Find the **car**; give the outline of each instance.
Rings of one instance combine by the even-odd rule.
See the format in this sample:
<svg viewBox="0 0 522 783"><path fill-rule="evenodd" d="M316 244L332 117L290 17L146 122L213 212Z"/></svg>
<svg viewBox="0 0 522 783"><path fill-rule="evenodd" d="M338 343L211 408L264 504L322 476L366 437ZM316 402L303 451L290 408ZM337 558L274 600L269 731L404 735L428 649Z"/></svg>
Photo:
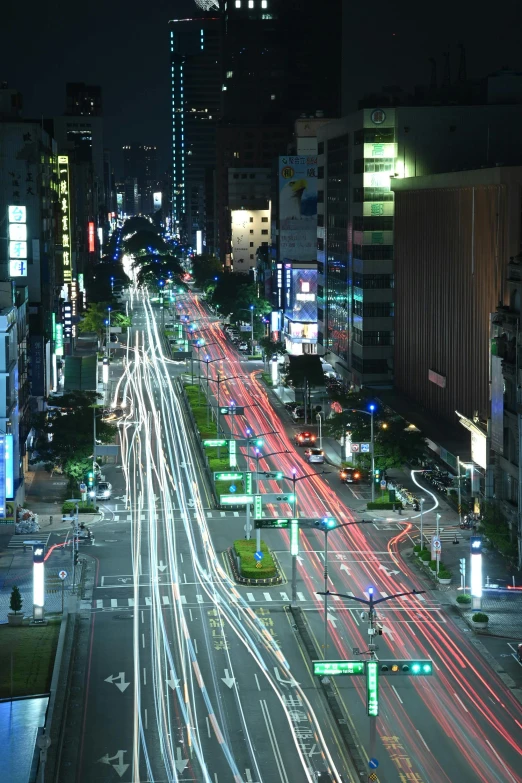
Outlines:
<svg viewBox="0 0 522 783"><path fill-rule="evenodd" d="M346 483L357 483L362 480L362 475L360 471L355 468L341 468L339 475L341 482Z"/></svg>
<svg viewBox="0 0 522 783"><path fill-rule="evenodd" d="M292 411L292 418L296 421L300 419L303 419L305 415L305 408L302 406L296 406Z"/></svg>
<svg viewBox="0 0 522 783"><path fill-rule="evenodd" d="M285 409L291 413L292 413L295 408L300 406L297 402L285 402L284 405Z"/></svg>
<svg viewBox="0 0 522 783"><path fill-rule="evenodd" d="M120 419L124 414L123 408L117 407L115 408L107 409L103 411L103 415L102 420L106 422L114 422Z"/></svg>
<svg viewBox="0 0 522 783"><path fill-rule="evenodd" d="M309 463L324 463L324 450L317 448L307 448L304 453L306 458Z"/></svg>
<svg viewBox="0 0 522 783"><path fill-rule="evenodd" d="M298 433L295 437L295 442L297 446L303 446L308 445L315 444L316 440L316 435L307 431Z"/></svg>
<svg viewBox="0 0 522 783"><path fill-rule="evenodd" d="M96 493L96 499L106 500L110 499L112 490L112 486L109 482L105 481L100 481L97 486Z"/></svg>
<svg viewBox="0 0 522 783"><path fill-rule="evenodd" d="M238 349L241 351L247 351L248 349L248 344L244 341L240 341L238 345Z"/></svg>
<svg viewBox="0 0 522 783"><path fill-rule="evenodd" d="M77 541L79 545L84 544L88 544L93 545L95 541L94 535L88 528L80 526L77 537L75 537L75 541Z"/></svg>

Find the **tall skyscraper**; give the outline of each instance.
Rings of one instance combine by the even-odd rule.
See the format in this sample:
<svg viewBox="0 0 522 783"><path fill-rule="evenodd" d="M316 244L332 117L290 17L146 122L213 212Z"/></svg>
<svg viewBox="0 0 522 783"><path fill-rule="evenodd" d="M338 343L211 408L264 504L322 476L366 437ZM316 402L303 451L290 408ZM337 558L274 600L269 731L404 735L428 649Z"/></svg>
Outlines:
<svg viewBox="0 0 522 783"><path fill-rule="evenodd" d="M153 192L157 178L157 147L152 145L144 145L136 143L124 145L123 150L124 182L137 181L139 200L137 204L138 208L130 209L130 204L125 205L128 213L133 214L139 211L150 214L153 210Z"/></svg>
<svg viewBox="0 0 522 783"><path fill-rule="evenodd" d="M215 168L216 154L216 125L221 117L222 69L222 17L218 14L195 11L193 18L170 20L169 26L171 70L172 152L172 207L173 229L195 247L197 231L204 231L206 218L205 195L205 183L208 178L207 169Z"/></svg>
<svg viewBox="0 0 522 783"><path fill-rule="evenodd" d="M87 85L84 83L66 83L66 114L72 116L102 116L102 98L101 87L98 85Z"/></svg>

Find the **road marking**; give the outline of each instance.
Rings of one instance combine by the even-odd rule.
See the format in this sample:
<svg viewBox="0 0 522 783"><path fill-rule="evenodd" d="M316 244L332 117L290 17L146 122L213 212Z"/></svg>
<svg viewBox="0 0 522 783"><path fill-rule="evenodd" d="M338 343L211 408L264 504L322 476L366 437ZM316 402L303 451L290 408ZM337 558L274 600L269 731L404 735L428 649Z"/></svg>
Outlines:
<svg viewBox="0 0 522 783"><path fill-rule="evenodd" d="M145 637L143 633L142 634L142 647L145 648Z"/></svg>
<svg viewBox="0 0 522 783"><path fill-rule="evenodd" d="M281 599L284 601L289 601L289 597L288 597L287 593L283 592L280 592Z"/></svg>
<svg viewBox="0 0 522 783"><path fill-rule="evenodd" d="M298 601L299 600L304 602L307 600L303 593L301 592L297 592Z"/></svg>
<svg viewBox="0 0 522 783"><path fill-rule="evenodd" d="M207 729L208 737L211 738L210 724L208 716L206 718Z"/></svg>
<svg viewBox="0 0 522 783"><path fill-rule="evenodd" d="M267 731L281 779L286 783L289 783L284 766L276 735L273 726L269 713L266 701L260 700L261 708L267 729Z"/></svg>
<svg viewBox="0 0 522 783"><path fill-rule="evenodd" d="M259 691L261 691L261 688L259 682L258 677L256 673L254 673L255 680Z"/></svg>
<svg viewBox="0 0 522 783"><path fill-rule="evenodd" d="M233 513L234 517L239 517L239 512L235 511Z"/></svg>
<svg viewBox="0 0 522 783"><path fill-rule="evenodd" d="M469 711L465 706L462 701L457 694L457 693L454 692L454 695L457 700L458 700L465 712L469 712Z"/></svg>
<svg viewBox="0 0 522 783"><path fill-rule="evenodd" d="M187 599L186 596L182 595L180 597L182 605L187 603Z"/></svg>
<svg viewBox="0 0 522 783"><path fill-rule="evenodd" d="M194 637L193 642L194 648L197 656L199 654L198 652L197 641Z"/></svg>
<svg viewBox="0 0 522 783"><path fill-rule="evenodd" d="M488 740L486 738L486 742L493 752L501 765L503 767L507 774L513 782L513 783L517 783L517 781L511 773L510 771L503 761L498 753Z"/></svg>
<svg viewBox="0 0 522 783"><path fill-rule="evenodd" d="M148 718L147 709L146 707L144 711L145 725L145 729L148 729Z"/></svg>
<svg viewBox="0 0 522 783"><path fill-rule="evenodd" d="M393 689L400 703L403 704L403 701L400 697L395 687L395 686L392 685L392 689Z"/></svg>
<svg viewBox="0 0 522 783"><path fill-rule="evenodd" d="M103 599L97 599L96 602L96 608L101 609L103 609Z"/></svg>
<svg viewBox="0 0 522 783"><path fill-rule="evenodd" d="M145 597L145 604L148 606L150 606L152 602L150 597Z"/></svg>
<svg viewBox="0 0 522 783"><path fill-rule="evenodd" d="M418 729L416 730L420 738L428 751L429 752L431 752L429 748L420 731Z"/></svg>
<svg viewBox="0 0 522 783"><path fill-rule="evenodd" d="M339 595L335 595L331 596L335 601L340 601L342 600Z"/></svg>
<svg viewBox="0 0 522 783"><path fill-rule="evenodd" d="M180 551L180 559L183 564L183 555Z"/></svg>
<svg viewBox="0 0 522 783"><path fill-rule="evenodd" d="M118 605L118 600L116 599L110 599L111 607L116 608Z"/></svg>
<svg viewBox="0 0 522 783"><path fill-rule="evenodd" d="M120 518L119 515L113 515L113 521L117 521L118 522Z"/></svg>
<svg viewBox="0 0 522 783"><path fill-rule="evenodd" d="M247 597L250 602L255 602L255 598L253 594L254 593L247 593Z"/></svg>
<svg viewBox="0 0 522 783"><path fill-rule="evenodd" d="M134 599L133 598L129 598L128 601L128 605L130 608L134 607L135 603Z"/></svg>
<svg viewBox="0 0 522 783"><path fill-rule="evenodd" d="M265 598L266 601L272 601L272 598L270 594L271 593L265 592L263 594Z"/></svg>
<svg viewBox="0 0 522 783"><path fill-rule="evenodd" d="M146 685L146 668L143 668L143 684Z"/></svg>
<svg viewBox="0 0 522 783"><path fill-rule="evenodd" d="M162 601L164 605L169 605L170 603L170 601L169 596L162 596Z"/></svg>
<svg viewBox="0 0 522 783"><path fill-rule="evenodd" d="M196 597L198 603L200 604L204 602L204 598L203 596L198 594Z"/></svg>

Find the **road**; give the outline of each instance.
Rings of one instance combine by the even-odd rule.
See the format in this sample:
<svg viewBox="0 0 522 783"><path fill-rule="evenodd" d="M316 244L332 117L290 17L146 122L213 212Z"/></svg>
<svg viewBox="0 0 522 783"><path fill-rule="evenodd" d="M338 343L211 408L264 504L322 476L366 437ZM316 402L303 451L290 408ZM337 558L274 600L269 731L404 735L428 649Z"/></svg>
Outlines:
<svg viewBox="0 0 522 783"><path fill-rule="evenodd" d="M131 298L134 322L113 396L128 402L119 428L123 471L104 521L96 531L96 572L86 672L85 705L81 728L79 766L75 779L84 783L104 781L204 781L209 783L314 781L316 772L329 770L335 780L356 780L316 681L312 677L288 612L285 585L257 593L253 602L248 590L235 586L221 554L239 534L243 522L233 513L213 517L195 450L195 436L176 388L180 367L164 357L157 319L145 293Z"/></svg>
<svg viewBox="0 0 522 783"><path fill-rule="evenodd" d="M380 706L375 754L379 761L379 780L448 783L462 779L468 783L498 781L513 783L522 779L522 725L518 703L437 600L437 591L426 595L396 599L381 606L379 613L384 632L378 641L378 658L433 658L436 674L421 679L403 676L380 678ZM184 307L197 329L206 330L211 378L241 376L221 385L221 403L225 398L245 407L245 416L233 425L245 438L247 426L255 434L267 433L262 453L287 452L259 459L260 469L281 469L289 477L295 467L298 480L313 470L294 449L290 434L273 408L252 364L244 361L200 303L194 301ZM348 527L330 534L328 562L329 591L363 597L371 584L381 598L423 587L417 578L399 556L399 546L413 532L410 524L391 523L392 531L383 524ZM319 531L301 531L298 571L298 592L304 596L304 608L319 645L323 644L324 602L315 594L324 587L324 535ZM368 642L366 620L361 620L361 607L354 601L329 599L329 659L354 659L353 647L365 652ZM317 476L298 483L298 506L301 517L333 515L342 523L361 518L351 511L346 490ZM370 751L363 684L355 679L338 679L335 684L345 701L362 744ZM266 542L276 551L286 574L290 575L289 537L286 531L263 531ZM291 516L288 504L265 504L265 515ZM260 492L288 491L290 485L266 480L260 484ZM433 528L437 501L435 497L425 514L426 526ZM243 465L254 463L253 454L246 455L243 448ZM221 417L221 427L227 433L229 417ZM210 383L210 397L216 384Z"/></svg>

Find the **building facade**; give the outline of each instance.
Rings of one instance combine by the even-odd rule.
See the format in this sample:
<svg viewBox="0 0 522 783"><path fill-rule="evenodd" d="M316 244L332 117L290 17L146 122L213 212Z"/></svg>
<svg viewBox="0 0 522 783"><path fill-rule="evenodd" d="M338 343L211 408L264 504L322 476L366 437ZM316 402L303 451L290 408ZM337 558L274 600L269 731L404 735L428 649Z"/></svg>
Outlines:
<svg viewBox="0 0 522 783"><path fill-rule="evenodd" d="M512 130L522 120L522 106L486 106L408 106L382 109L378 107L364 109L323 126L318 131L318 223L317 234L318 286L318 332L319 350L345 379L355 386L389 387L394 381L394 193L390 183L406 178L504 163L521 164L522 150L514 140Z"/></svg>

